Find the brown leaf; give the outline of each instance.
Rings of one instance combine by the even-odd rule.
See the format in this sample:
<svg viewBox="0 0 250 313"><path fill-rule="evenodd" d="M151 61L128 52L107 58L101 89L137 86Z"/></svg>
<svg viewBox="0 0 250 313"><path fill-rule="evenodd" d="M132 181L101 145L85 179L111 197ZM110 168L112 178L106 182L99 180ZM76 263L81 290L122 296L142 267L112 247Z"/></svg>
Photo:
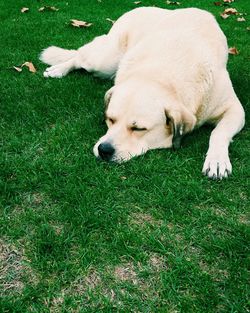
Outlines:
<svg viewBox="0 0 250 313"><path fill-rule="evenodd" d="M141 4L142 1L135 1L134 4L136 5Z"/></svg>
<svg viewBox="0 0 250 313"><path fill-rule="evenodd" d="M224 10L220 15L223 19L227 19L230 15L237 15L239 14L237 10L233 8L228 8Z"/></svg>
<svg viewBox="0 0 250 313"><path fill-rule="evenodd" d="M25 7L24 6L21 10L21 13L27 13L29 10L29 8Z"/></svg>
<svg viewBox="0 0 250 313"><path fill-rule="evenodd" d="M234 8L229 8L225 9L223 13L227 14L228 15L235 15L239 12Z"/></svg>
<svg viewBox="0 0 250 313"><path fill-rule="evenodd" d="M93 24L91 23L89 23L87 22L74 19L71 19L71 24L72 26L80 28L81 27L89 27Z"/></svg>
<svg viewBox="0 0 250 313"><path fill-rule="evenodd" d="M26 62L22 64L21 67L25 67L24 66L28 68L30 72L35 73L37 71L32 62Z"/></svg>
<svg viewBox="0 0 250 313"><path fill-rule="evenodd" d="M180 5L181 3L177 1L167 1L165 2L169 5Z"/></svg>
<svg viewBox="0 0 250 313"><path fill-rule="evenodd" d="M238 20L236 21L241 22L245 22L247 20L243 17L240 17L236 19Z"/></svg>
<svg viewBox="0 0 250 313"><path fill-rule="evenodd" d="M17 72L21 72L22 70L22 68L14 66L13 67Z"/></svg>
<svg viewBox="0 0 250 313"><path fill-rule="evenodd" d="M223 0L223 2L219 1L214 2L214 5L217 6L228 6L233 2L235 1L233 0Z"/></svg>
<svg viewBox="0 0 250 313"><path fill-rule="evenodd" d="M109 19L111 18L107 18L105 19L113 24L115 23L115 20Z"/></svg>
<svg viewBox="0 0 250 313"><path fill-rule="evenodd" d="M38 10L39 12L52 11L58 11L59 9L53 6L42 6L44 7L40 7Z"/></svg>
<svg viewBox="0 0 250 313"><path fill-rule="evenodd" d="M228 49L228 53L234 55L238 55L239 53L239 52L236 47L231 47Z"/></svg>
<svg viewBox="0 0 250 313"><path fill-rule="evenodd" d="M220 14L220 15L223 19L227 19L230 15L223 13Z"/></svg>

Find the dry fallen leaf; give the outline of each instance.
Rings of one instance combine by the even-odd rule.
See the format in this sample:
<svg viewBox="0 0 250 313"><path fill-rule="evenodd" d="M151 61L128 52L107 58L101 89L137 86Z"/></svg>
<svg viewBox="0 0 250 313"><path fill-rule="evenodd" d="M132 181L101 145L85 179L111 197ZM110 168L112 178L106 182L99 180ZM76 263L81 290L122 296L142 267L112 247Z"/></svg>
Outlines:
<svg viewBox="0 0 250 313"><path fill-rule="evenodd" d="M59 9L53 6L42 6L44 7L40 7L38 10L39 12L50 11L58 11Z"/></svg>
<svg viewBox="0 0 250 313"><path fill-rule="evenodd" d="M107 18L105 19L113 24L115 23L115 20L109 19L111 18Z"/></svg>
<svg viewBox="0 0 250 313"><path fill-rule="evenodd" d="M20 67L13 66L13 67L17 72L21 72L22 70L22 68Z"/></svg>
<svg viewBox="0 0 250 313"><path fill-rule="evenodd" d="M32 62L26 62L24 63L20 66L13 66L13 70L14 69L18 72L22 72L22 68L25 67L27 67L30 72L35 73L37 71Z"/></svg>
<svg viewBox="0 0 250 313"><path fill-rule="evenodd" d="M228 8L226 9L225 9L223 13L230 15L235 15L239 12L234 8Z"/></svg>
<svg viewBox="0 0 250 313"><path fill-rule="evenodd" d="M233 0L223 0L223 2L219 1L214 2L214 5L217 6L228 6L233 2L235 1Z"/></svg>
<svg viewBox="0 0 250 313"><path fill-rule="evenodd" d="M228 8L224 10L225 11L220 14L220 15L223 19L227 19L230 15L237 15L238 13L238 11L236 9L232 8Z"/></svg>
<svg viewBox="0 0 250 313"><path fill-rule="evenodd" d="M71 24L72 26L80 28L81 27L89 27L93 24L91 23L89 23L87 22L74 19L71 19Z"/></svg>
<svg viewBox="0 0 250 313"><path fill-rule="evenodd" d="M238 55L239 53L239 52L236 47L231 47L228 49L228 53L234 55Z"/></svg>
<svg viewBox="0 0 250 313"><path fill-rule="evenodd" d="M223 19L227 19L230 15L223 13L220 14L220 15Z"/></svg>
<svg viewBox="0 0 250 313"><path fill-rule="evenodd" d="M21 67L25 67L24 66L28 68L30 72L35 73L36 72L36 68L34 66L32 62L26 62L22 64Z"/></svg>
<svg viewBox="0 0 250 313"><path fill-rule="evenodd" d="M167 1L165 2L169 5L179 5L182 3L175 1Z"/></svg>
<svg viewBox="0 0 250 313"><path fill-rule="evenodd" d="M141 3L143 1L135 1L134 4L137 5Z"/></svg>
<svg viewBox="0 0 250 313"><path fill-rule="evenodd" d="M24 6L21 10L21 13L27 13L29 10L29 8L25 7Z"/></svg>
<svg viewBox="0 0 250 313"><path fill-rule="evenodd" d="M245 22L247 20L243 17L240 17L236 19L238 20L236 21L241 22Z"/></svg>

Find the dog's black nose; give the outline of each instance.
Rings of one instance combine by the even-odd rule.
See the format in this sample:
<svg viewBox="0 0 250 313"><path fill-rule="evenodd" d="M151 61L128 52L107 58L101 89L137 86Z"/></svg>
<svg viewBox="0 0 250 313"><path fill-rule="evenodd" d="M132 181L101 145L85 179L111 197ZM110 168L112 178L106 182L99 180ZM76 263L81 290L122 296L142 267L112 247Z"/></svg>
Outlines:
<svg viewBox="0 0 250 313"><path fill-rule="evenodd" d="M101 159L105 160L106 161L110 161L115 151L114 147L109 143L104 143L106 142L102 143L98 146L99 157L100 155Z"/></svg>

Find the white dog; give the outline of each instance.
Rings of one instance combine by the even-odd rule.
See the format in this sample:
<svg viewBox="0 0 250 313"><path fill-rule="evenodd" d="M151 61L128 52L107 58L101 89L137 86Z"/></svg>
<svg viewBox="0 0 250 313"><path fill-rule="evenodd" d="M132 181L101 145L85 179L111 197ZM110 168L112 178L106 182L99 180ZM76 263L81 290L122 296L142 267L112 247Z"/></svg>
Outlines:
<svg viewBox="0 0 250 313"><path fill-rule="evenodd" d="M244 125L244 111L233 89L226 67L228 52L227 42L225 37L211 13L194 8L188 9L168 10L150 7L144 7L135 9L125 14L116 21L108 34L96 38L91 42L76 50L67 50L56 47L50 47L44 50L41 55L41 60L51 66L44 73L44 77L62 77L72 70L82 68L102 78L115 78L115 85L105 94L107 133L95 144L94 151L95 156L108 161L123 162L148 150L160 148L179 147L182 136L205 123L212 123L216 125L211 135L208 150L202 172L212 178L221 179L228 176L232 170L228 152L228 146L233 136L241 130Z"/></svg>

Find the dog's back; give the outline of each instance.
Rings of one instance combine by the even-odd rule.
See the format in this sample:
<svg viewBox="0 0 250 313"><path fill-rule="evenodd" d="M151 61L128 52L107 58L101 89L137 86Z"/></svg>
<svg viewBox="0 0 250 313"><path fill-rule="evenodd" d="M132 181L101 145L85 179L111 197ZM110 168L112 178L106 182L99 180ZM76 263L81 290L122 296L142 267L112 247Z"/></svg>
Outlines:
<svg viewBox="0 0 250 313"><path fill-rule="evenodd" d="M133 10L125 14L118 19L109 32L110 37L125 37L127 41L127 49L129 49L147 36L155 34L159 32L166 32L167 37L173 33L187 31L194 34L199 34L216 47L220 41L221 45L220 49L220 58L224 59L226 64L227 58L227 41L225 36L221 30L212 14L206 11L195 8L173 10L169 10L152 7L142 7Z"/></svg>

